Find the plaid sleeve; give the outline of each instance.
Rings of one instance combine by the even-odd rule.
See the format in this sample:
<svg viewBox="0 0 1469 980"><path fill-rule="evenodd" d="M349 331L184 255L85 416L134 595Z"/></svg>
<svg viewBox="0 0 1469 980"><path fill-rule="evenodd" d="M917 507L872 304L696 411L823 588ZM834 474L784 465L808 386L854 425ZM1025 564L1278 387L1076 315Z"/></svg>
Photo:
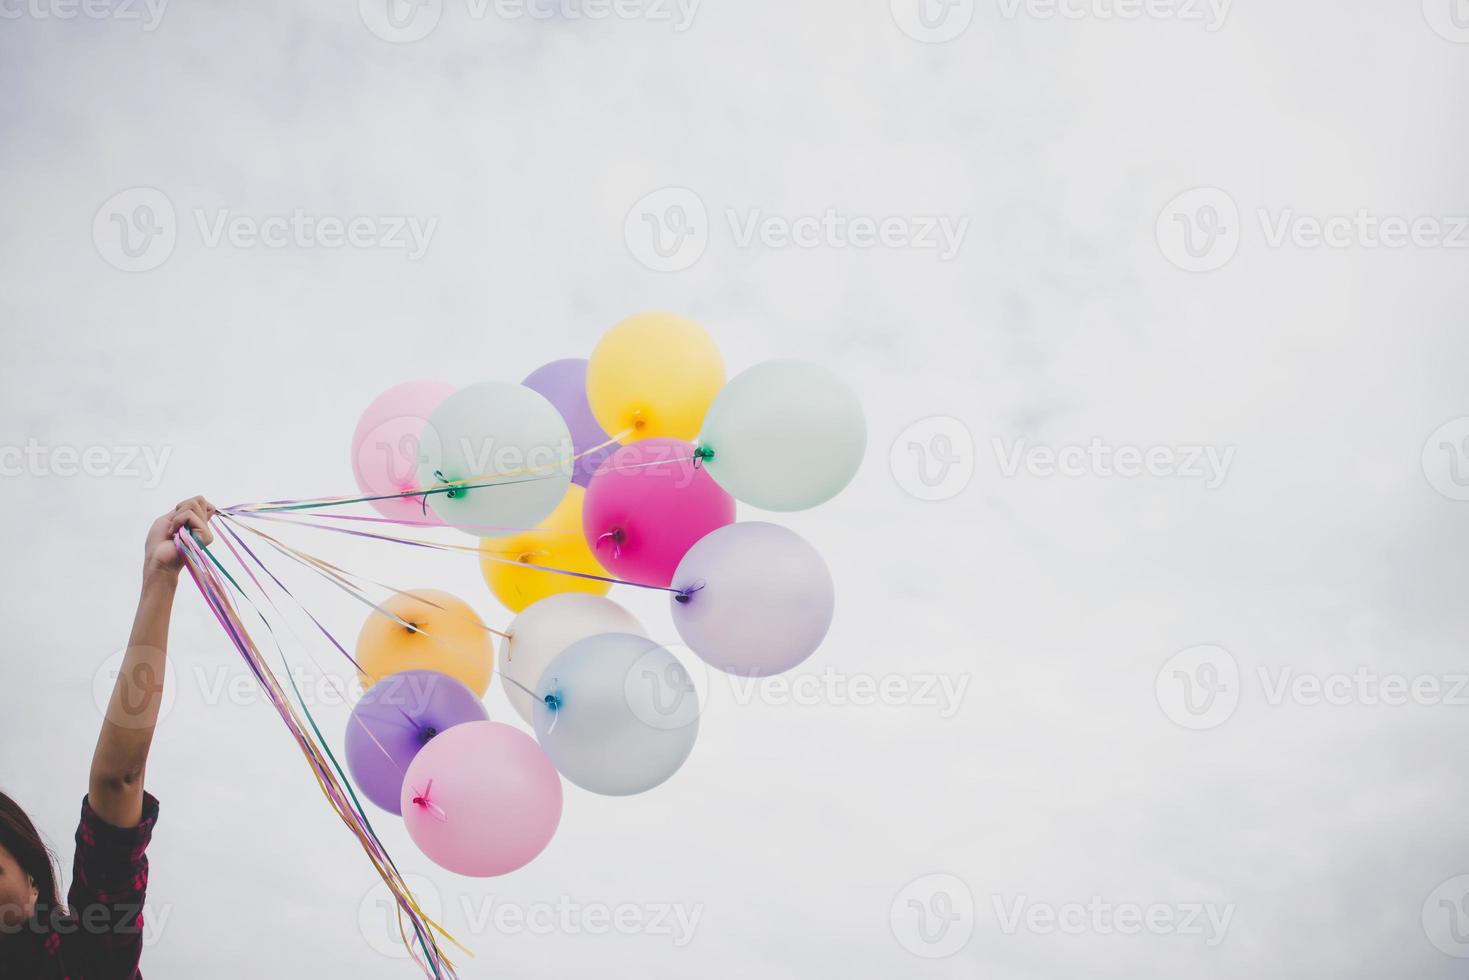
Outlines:
<svg viewBox="0 0 1469 980"><path fill-rule="evenodd" d="M101 819L85 797L77 833L72 885L67 896L71 917L77 928L66 944L73 953L80 952L93 972L86 976L129 978L136 975L143 944L143 905L148 879L149 864L145 853L158 815L158 800L145 792L142 818L136 828L119 828Z"/></svg>

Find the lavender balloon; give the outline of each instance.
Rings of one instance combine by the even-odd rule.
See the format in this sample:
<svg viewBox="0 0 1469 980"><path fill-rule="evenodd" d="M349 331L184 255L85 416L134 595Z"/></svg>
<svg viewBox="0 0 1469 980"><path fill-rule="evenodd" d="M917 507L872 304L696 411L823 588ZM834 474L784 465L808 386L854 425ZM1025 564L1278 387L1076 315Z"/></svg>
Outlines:
<svg viewBox="0 0 1469 980"><path fill-rule="evenodd" d="M368 690L352 711L345 738L347 766L358 789L377 806L395 814L401 814L401 788L405 774L419 750L438 734L458 724L489 719L483 703L467 686L445 674L428 670L408 670L385 677Z"/></svg>
<svg viewBox="0 0 1469 980"><path fill-rule="evenodd" d="M610 438L596 420L589 406L586 390L586 376L588 361L584 359L564 359L551 362L537 369L524 379L522 384L545 397L561 414L571 434L574 454L579 455L607 442ZM572 482L585 488L599 464L618 447L614 444L575 460Z"/></svg>
<svg viewBox="0 0 1469 980"><path fill-rule="evenodd" d="M825 562L810 544L789 529L760 521L729 524L705 535L685 554L673 577L672 619L687 646L710 665L731 674L754 677L770 676L790 669L808 658L822 642L833 617L834 586Z"/></svg>

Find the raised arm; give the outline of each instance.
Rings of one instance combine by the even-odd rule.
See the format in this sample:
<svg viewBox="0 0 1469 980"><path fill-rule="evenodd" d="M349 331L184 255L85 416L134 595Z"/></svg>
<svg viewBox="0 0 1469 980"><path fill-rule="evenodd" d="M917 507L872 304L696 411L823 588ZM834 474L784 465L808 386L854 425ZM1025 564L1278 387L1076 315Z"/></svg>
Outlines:
<svg viewBox="0 0 1469 980"><path fill-rule="evenodd" d="M116 681L94 753L89 782L89 797L92 808L103 820L119 828L135 827L142 817L144 773L162 698L165 661L171 611L182 563L172 537L180 527L191 527L205 545L213 540L208 524L216 509L201 496L182 501L172 512L153 521L147 537L141 594L121 669Z"/></svg>

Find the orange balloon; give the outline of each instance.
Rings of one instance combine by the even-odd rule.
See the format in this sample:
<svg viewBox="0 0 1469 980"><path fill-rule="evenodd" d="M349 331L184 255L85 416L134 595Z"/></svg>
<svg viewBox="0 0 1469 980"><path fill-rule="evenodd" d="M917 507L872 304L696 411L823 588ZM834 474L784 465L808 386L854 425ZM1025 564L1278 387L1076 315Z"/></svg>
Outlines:
<svg viewBox="0 0 1469 980"><path fill-rule="evenodd" d="M360 679L365 690L389 674L409 670L434 670L455 678L482 697L487 693L494 664L493 639L476 612L466 603L447 592L425 589L396 595L379 605L399 619L374 610L362 627L356 646L356 659L362 671Z"/></svg>

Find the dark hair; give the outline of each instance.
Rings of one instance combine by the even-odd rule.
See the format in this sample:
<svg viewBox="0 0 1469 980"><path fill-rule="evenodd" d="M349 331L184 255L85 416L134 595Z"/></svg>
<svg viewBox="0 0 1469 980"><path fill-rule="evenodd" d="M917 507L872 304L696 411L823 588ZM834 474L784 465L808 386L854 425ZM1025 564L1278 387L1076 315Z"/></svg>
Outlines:
<svg viewBox="0 0 1469 980"><path fill-rule="evenodd" d="M53 855L24 810L6 794L0 791L0 843L15 859L22 870L32 878L38 893L36 911L38 916L46 916L61 908Z"/></svg>

